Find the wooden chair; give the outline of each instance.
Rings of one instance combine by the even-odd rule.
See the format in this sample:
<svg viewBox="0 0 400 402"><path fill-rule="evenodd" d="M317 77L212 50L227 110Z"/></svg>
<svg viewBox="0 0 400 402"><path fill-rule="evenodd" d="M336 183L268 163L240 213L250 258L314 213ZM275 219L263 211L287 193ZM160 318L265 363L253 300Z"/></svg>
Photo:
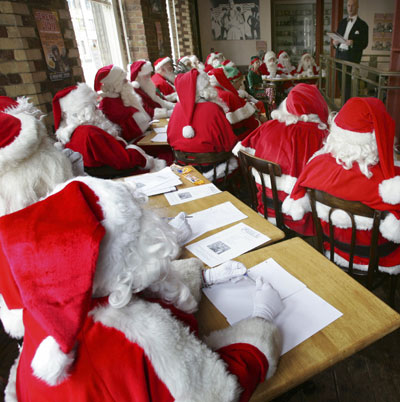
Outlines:
<svg viewBox="0 0 400 402"><path fill-rule="evenodd" d="M192 165L202 173L205 171L201 166L212 166L213 173L211 181L221 189L226 189L231 188L235 193L233 182L235 174L233 172L229 173L229 162L231 158L235 158L232 152L206 153L193 153L181 151L173 149L176 164L177 163L183 165ZM224 174L223 178L217 179L217 166L225 162Z"/></svg>
<svg viewBox="0 0 400 402"><path fill-rule="evenodd" d="M138 173L138 168L136 167L128 169L120 170L118 170L109 166L101 166L99 167L85 167L84 169L87 174L91 176L106 179L111 179L121 177L125 177L133 175Z"/></svg>
<svg viewBox="0 0 400 402"><path fill-rule="evenodd" d="M282 175L280 165L273 162L256 157L240 149L238 155L243 176L249 189L250 201L250 206L258 213L258 205L257 190L255 175L259 177L262 188L262 200L264 207L264 215L265 219L268 219L268 208L275 210L276 226L290 236L293 236L293 231L284 226L283 219L283 215L281 209L282 202L279 200L277 187L276 184L276 177L280 177ZM273 197L272 200L266 196L266 188L264 174L270 175L271 189Z"/></svg>
<svg viewBox="0 0 400 402"><path fill-rule="evenodd" d="M398 276L396 275L390 275L379 271L379 258L395 250L400 245L390 242L382 245L378 245L379 226L381 220L389 213L386 211L381 211L373 209L357 201L348 201L333 196L325 192L308 188L307 191L310 199L314 224L316 229L318 246L320 252L324 254L323 243L328 241L330 245L330 260L334 263L334 247L349 254L349 263L348 268L339 266L354 277L364 277L367 289L373 289L380 285L383 279L389 275L390 279L389 302L393 307ZM352 232L350 245L335 239L334 232L334 227L332 223L332 213L336 210L342 210L348 215L351 221L351 226ZM368 247L356 244L356 216L371 218L373 221L371 232L371 241ZM328 218L329 230L329 235L325 234L322 229L321 221L318 217L316 207L317 202L328 206L329 210ZM353 267L354 256L358 256L369 257L368 271L362 271Z"/></svg>

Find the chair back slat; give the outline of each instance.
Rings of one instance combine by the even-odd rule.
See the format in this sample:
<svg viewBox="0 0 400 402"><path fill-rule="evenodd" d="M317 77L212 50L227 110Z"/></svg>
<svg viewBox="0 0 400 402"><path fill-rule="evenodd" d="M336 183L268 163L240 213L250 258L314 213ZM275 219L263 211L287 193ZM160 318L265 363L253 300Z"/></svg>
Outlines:
<svg viewBox="0 0 400 402"><path fill-rule="evenodd" d="M268 220L268 198L266 195L266 190L267 188L264 175L268 175L271 187L273 208L275 212L276 222L276 226L282 230L286 231L287 230L283 223L283 216L281 210L281 203L279 199L276 181L276 177L280 177L282 174L280 165L273 162L256 157L240 149L238 155L243 175L249 189L251 207L256 211L258 210L257 187L255 178L259 177L262 189L261 197L264 207L264 217Z"/></svg>

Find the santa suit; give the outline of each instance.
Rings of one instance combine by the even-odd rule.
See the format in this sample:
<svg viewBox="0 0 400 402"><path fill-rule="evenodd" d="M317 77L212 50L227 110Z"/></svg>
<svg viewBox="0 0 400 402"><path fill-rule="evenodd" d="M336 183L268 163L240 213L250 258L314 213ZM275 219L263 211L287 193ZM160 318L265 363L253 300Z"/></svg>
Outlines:
<svg viewBox="0 0 400 402"><path fill-rule="evenodd" d="M73 131L70 141L64 146L82 154L85 167L92 167L109 166L117 170L128 169L136 167L144 168L146 165L146 157L136 149L128 145L121 139L116 138L100 128L92 125L81 125Z"/></svg>
<svg viewBox="0 0 400 402"><path fill-rule="evenodd" d="M6 392L6 402L77 401L81 402L104 401L211 402L248 401L257 384L274 373L277 357L267 360L274 346L263 338L266 333L277 335L275 325L261 318L250 318L224 330L211 333L203 343L196 335L196 323L193 316L159 300L145 298L139 295L133 297L125 307L115 308L110 306L108 297L91 298L93 276L96 269L97 259L106 257L98 248L106 242L105 229L113 231L109 225L115 219L130 215L129 197L123 194L128 188L121 183L112 183L115 191L107 193L107 201L97 194L84 182L103 192L107 184L94 179L83 179L68 184L59 192L25 209L0 219L0 247L7 253L7 258L0 261L3 269L10 270L19 287L10 295L7 289L0 289L7 303L15 300L15 292L20 294L19 302L24 308L24 344L19 358L12 368ZM40 349L49 337L55 337L62 353L69 353L73 362L66 377L45 365L60 357L42 354ZM192 291L199 294L201 275L199 266L180 264L176 272ZM49 239L52 243L45 256L39 250ZM65 269L79 260L82 264L75 270ZM117 198L123 207L116 210L112 203ZM62 242L76 233L67 248ZM29 268L20 260L30 255ZM39 368L34 361L39 353L41 358ZM25 248L20 244L28 244L35 249ZM54 230L60 223L64 230ZM84 253L74 253L75 247ZM65 210L66 203L72 207Z"/></svg>
<svg viewBox="0 0 400 402"><path fill-rule="evenodd" d="M120 126L122 131L121 135L126 141L130 142L139 140L143 135L144 131L147 129L150 116L131 106L126 107L120 97L103 97L99 105L99 109L102 110L109 120Z"/></svg>
<svg viewBox="0 0 400 402"><path fill-rule="evenodd" d="M165 78L160 74L159 73L155 73L151 78L154 84L161 94L165 96L169 95L175 92L175 88L173 84L172 84Z"/></svg>
<svg viewBox="0 0 400 402"><path fill-rule="evenodd" d="M143 89L139 88L135 88L135 92L141 97L143 105L144 108L151 118L155 117L154 116L154 112L156 108L161 108L161 105L153 100Z"/></svg>
<svg viewBox="0 0 400 402"><path fill-rule="evenodd" d="M394 123L390 123L389 118L383 129L376 125L374 129L383 140L384 145L378 145L379 159L385 162L369 167L372 177L368 178L361 172L357 162L353 162L353 168L346 169L329 153L324 153L315 157L310 161L302 172L290 196L284 201L283 210L295 219L301 219L306 212L311 210L306 188L311 188L323 191L340 198L351 201L359 201L371 208L391 212L381 223L378 244L385 249L382 256L379 260L379 266L381 271L396 273L400 272L400 247L389 247L388 240L400 244L400 199L398 195L400 190L400 168L393 166L393 151ZM369 252L368 247L371 242L372 219L356 217L356 244L361 246L354 257L354 268L367 271L369 259ZM370 102L370 114L375 109L377 115L388 115L383 105L378 99L366 98L352 98L345 105L335 119L335 123L347 112L348 120L357 122L358 118L356 109L352 110L350 106L362 102ZM333 212L332 217L336 237L341 242L349 245L351 241L351 222L349 216ZM329 233L328 220L328 208L317 203L317 211L325 233ZM348 266L349 254L335 247L335 262L342 266ZM325 250L330 250L329 243L325 241L324 246ZM333 127L337 127L333 122Z"/></svg>

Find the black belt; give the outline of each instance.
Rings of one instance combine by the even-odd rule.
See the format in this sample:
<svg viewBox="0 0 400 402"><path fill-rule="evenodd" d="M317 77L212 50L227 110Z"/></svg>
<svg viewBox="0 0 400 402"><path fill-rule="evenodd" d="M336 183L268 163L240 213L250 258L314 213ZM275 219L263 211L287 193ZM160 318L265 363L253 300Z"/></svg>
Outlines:
<svg viewBox="0 0 400 402"><path fill-rule="evenodd" d="M399 245L392 242L387 242L377 246L379 250L377 250L379 257L385 257L390 254L397 249ZM370 250L370 246L360 245L355 245L354 250L354 254L360 257L369 258ZM349 243L345 243L334 239L334 246L339 249L345 252L350 253L351 246ZM324 234L323 236L325 241L329 242L329 237Z"/></svg>

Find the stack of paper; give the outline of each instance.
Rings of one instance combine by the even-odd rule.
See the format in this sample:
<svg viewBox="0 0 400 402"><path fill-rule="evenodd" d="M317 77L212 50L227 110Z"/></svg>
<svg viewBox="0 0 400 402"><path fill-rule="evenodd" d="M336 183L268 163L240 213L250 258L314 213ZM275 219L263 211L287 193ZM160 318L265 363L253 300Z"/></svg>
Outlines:
<svg viewBox="0 0 400 402"><path fill-rule="evenodd" d="M243 223L238 224L204 239L185 247L210 267L213 267L238 256L270 240L270 238L247 225Z"/></svg>
<svg viewBox="0 0 400 402"><path fill-rule="evenodd" d="M151 173L125 178L124 181L130 184L134 184L136 188L148 196L165 193L167 192L176 190L175 186L183 183L178 176L169 168L171 167L167 167L157 172Z"/></svg>
<svg viewBox="0 0 400 402"><path fill-rule="evenodd" d="M307 288L305 284L297 279L278 264L274 259L271 258L248 270L247 276L237 283L229 282L202 289L204 293L215 306L226 318L231 325L252 315L253 307L253 299L255 291L255 281L258 277L262 277L264 282L268 282L279 293L284 305L283 311L273 320L280 330L283 337L282 355L313 335L340 317L342 313Z"/></svg>
<svg viewBox="0 0 400 402"><path fill-rule="evenodd" d="M230 202L226 202L210 208L191 214L191 218L187 219L188 223L192 230L192 235L187 241L187 243L207 232L246 218L248 216L244 214Z"/></svg>
<svg viewBox="0 0 400 402"><path fill-rule="evenodd" d="M167 139L167 134L166 132L164 133L159 133L154 136L151 140L153 142L168 142Z"/></svg>
<svg viewBox="0 0 400 402"><path fill-rule="evenodd" d="M216 194L221 192L214 184L210 183L211 184L206 184L188 188L182 189L171 193L165 194L165 196L170 205L174 205L183 203Z"/></svg>

